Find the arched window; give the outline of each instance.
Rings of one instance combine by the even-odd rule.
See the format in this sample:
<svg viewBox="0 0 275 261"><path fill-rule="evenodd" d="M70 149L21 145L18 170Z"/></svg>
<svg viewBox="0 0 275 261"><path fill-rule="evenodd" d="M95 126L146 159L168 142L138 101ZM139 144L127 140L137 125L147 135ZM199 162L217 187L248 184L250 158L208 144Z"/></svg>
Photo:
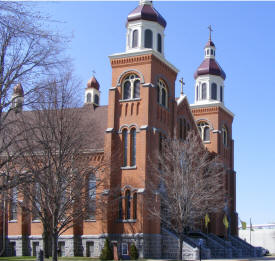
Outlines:
<svg viewBox="0 0 275 261"><path fill-rule="evenodd" d="M207 55L209 55L209 49L207 49Z"/></svg>
<svg viewBox="0 0 275 261"><path fill-rule="evenodd" d="M212 83L211 88L211 99L216 100L217 98L217 84L216 83Z"/></svg>
<svg viewBox="0 0 275 261"><path fill-rule="evenodd" d="M223 88L224 87L220 86L220 101L223 102Z"/></svg>
<svg viewBox="0 0 275 261"><path fill-rule="evenodd" d="M137 219L137 193L134 193L133 198L133 219Z"/></svg>
<svg viewBox="0 0 275 261"><path fill-rule="evenodd" d="M94 96L94 103L98 105L99 103L99 97L96 93Z"/></svg>
<svg viewBox="0 0 275 261"><path fill-rule="evenodd" d="M224 125L222 128L222 136L223 144L226 148L228 144L228 132L226 127Z"/></svg>
<svg viewBox="0 0 275 261"><path fill-rule="evenodd" d="M124 100L131 99L139 98L140 96L140 81L139 77L135 74L129 74L124 80L122 85L123 87L123 95L122 99Z"/></svg>
<svg viewBox="0 0 275 261"><path fill-rule="evenodd" d="M39 220L39 212L41 208L40 202L41 198L41 190L40 185L39 183L35 183L33 189L34 196L34 200L32 208L32 219L35 220Z"/></svg>
<svg viewBox="0 0 275 261"><path fill-rule="evenodd" d="M138 30L134 30L132 36L132 48L134 48L138 47Z"/></svg>
<svg viewBox="0 0 275 261"><path fill-rule="evenodd" d="M162 98L161 103L163 106L166 106L166 89L164 88L162 88L161 95Z"/></svg>
<svg viewBox="0 0 275 261"><path fill-rule="evenodd" d="M124 129L122 132L122 136L123 152L123 167L126 167L127 165L127 141L128 133L127 129Z"/></svg>
<svg viewBox="0 0 275 261"><path fill-rule="evenodd" d="M123 207L122 196L120 193L119 198L119 205L118 210L119 208L118 216L119 220L122 220L123 218Z"/></svg>
<svg viewBox="0 0 275 261"><path fill-rule="evenodd" d="M17 220L17 188L15 187L11 189L11 195L10 204L9 213L10 211L9 216L9 220Z"/></svg>
<svg viewBox="0 0 275 261"><path fill-rule="evenodd" d="M160 103L160 88L158 84L157 87L157 102Z"/></svg>
<svg viewBox="0 0 275 261"><path fill-rule="evenodd" d="M153 44L153 35L151 30L150 29L146 29L145 32L144 47L147 48L152 48Z"/></svg>
<svg viewBox="0 0 275 261"><path fill-rule="evenodd" d="M86 101L87 103L91 103L91 93L88 93L86 97Z"/></svg>
<svg viewBox="0 0 275 261"><path fill-rule="evenodd" d="M132 128L130 132L131 146L131 166L135 166L136 164L136 129L134 128Z"/></svg>
<svg viewBox="0 0 275 261"><path fill-rule="evenodd" d="M160 34L158 34L158 44L157 48L158 52L162 53L162 38Z"/></svg>
<svg viewBox="0 0 275 261"><path fill-rule="evenodd" d="M87 213L87 219L92 220L96 219L95 218L96 210L96 177L93 173L89 175L88 180L88 203L87 208L88 206Z"/></svg>
<svg viewBox="0 0 275 261"><path fill-rule="evenodd" d="M215 54L214 53L212 48L211 51L211 55Z"/></svg>
<svg viewBox="0 0 275 261"><path fill-rule="evenodd" d="M134 85L134 91L133 98L139 98L140 96L140 80L135 80Z"/></svg>
<svg viewBox="0 0 275 261"><path fill-rule="evenodd" d="M167 98L167 90L166 85L162 79L159 79L158 82L157 87L158 85L157 89L158 93L158 102L165 107L168 107Z"/></svg>
<svg viewBox="0 0 275 261"><path fill-rule="evenodd" d="M184 126L183 131L184 131L183 134L183 138L186 139L187 133L187 126L186 121L184 118L184 123L183 128Z"/></svg>
<svg viewBox="0 0 275 261"><path fill-rule="evenodd" d="M198 126L198 129L200 134L203 141L210 141L210 131L209 124L206 122L199 122L197 126Z"/></svg>
<svg viewBox="0 0 275 261"><path fill-rule="evenodd" d="M131 212L130 214L131 206L131 195L129 190L127 190L125 194L125 208L126 212L125 215L126 213L125 219L130 219L130 216Z"/></svg>
<svg viewBox="0 0 275 261"><path fill-rule="evenodd" d="M206 99L207 97L207 87L206 83L203 83L202 86L202 100Z"/></svg>
<svg viewBox="0 0 275 261"><path fill-rule="evenodd" d="M199 92L199 86L197 84L196 91L196 99L198 102Z"/></svg>

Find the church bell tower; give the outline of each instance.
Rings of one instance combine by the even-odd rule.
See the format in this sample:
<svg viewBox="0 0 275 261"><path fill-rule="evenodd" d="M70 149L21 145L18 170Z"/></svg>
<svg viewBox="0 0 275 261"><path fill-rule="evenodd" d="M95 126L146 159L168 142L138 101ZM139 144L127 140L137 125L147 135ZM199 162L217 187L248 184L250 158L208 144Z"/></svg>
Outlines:
<svg viewBox="0 0 275 261"><path fill-rule="evenodd" d="M223 159L226 171L224 179L225 189L225 206L224 213L220 213L211 219L216 221L210 223L210 231L218 235L223 236L225 231L222 219L225 213L226 214L230 223L230 233L237 236L238 230L238 217L236 211L236 173L234 170L234 141L232 138L232 126L234 115L225 105L224 89L225 87L224 82L226 78L226 74L216 60L216 48L214 43L211 38L212 29L209 25L209 39L204 48L204 59L194 74L195 82L195 99L194 104L191 105L192 113L196 121L203 143L209 151L217 154Z"/></svg>

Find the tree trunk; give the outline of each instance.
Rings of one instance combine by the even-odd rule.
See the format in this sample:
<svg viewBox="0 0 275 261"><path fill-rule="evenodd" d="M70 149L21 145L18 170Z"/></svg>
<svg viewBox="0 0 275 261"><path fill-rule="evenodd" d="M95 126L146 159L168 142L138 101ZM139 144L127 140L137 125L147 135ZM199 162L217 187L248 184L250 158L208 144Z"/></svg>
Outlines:
<svg viewBox="0 0 275 261"><path fill-rule="evenodd" d="M183 260L183 238L182 234L179 238L179 252L178 257L179 255L179 260Z"/></svg>
<svg viewBox="0 0 275 261"><path fill-rule="evenodd" d="M46 230L44 227L43 238L43 244L44 254L45 258L49 258L51 255L51 238L50 233L51 232L47 231Z"/></svg>
<svg viewBox="0 0 275 261"><path fill-rule="evenodd" d="M52 237L52 261L57 261L58 259L58 234L57 232L53 232Z"/></svg>

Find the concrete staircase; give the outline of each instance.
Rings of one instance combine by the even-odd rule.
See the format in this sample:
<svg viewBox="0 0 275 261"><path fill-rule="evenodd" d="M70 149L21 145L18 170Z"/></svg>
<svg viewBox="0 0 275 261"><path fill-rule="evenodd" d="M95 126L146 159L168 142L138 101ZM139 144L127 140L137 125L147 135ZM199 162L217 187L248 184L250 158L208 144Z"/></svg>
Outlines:
<svg viewBox="0 0 275 261"><path fill-rule="evenodd" d="M260 256L260 253L257 254L256 248L249 244L245 241L236 236L229 236L229 240L231 241L233 246L240 249L242 252L242 257L255 257Z"/></svg>

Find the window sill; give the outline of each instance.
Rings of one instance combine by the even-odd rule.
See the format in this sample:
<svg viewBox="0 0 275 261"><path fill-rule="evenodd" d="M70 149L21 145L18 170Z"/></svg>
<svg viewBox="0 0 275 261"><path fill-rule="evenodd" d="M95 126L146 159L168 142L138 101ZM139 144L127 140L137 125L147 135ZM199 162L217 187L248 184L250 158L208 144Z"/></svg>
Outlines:
<svg viewBox="0 0 275 261"><path fill-rule="evenodd" d="M87 219L85 220L83 221L85 222L96 222L96 219Z"/></svg>
<svg viewBox="0 0 275 261"><path fill-rule="evenodd" d="M137 169L137 168L136 164L135 166L131 166L121 167L122 170L132 170Z"/></svg>
<svg viewBox="0 0 275 261"><path fill-rule="evenodd" d="M9 220L8 223L17 223L17 220Z"/></svg>
<svg viewBox="0 0 275 261"><path fill-rule="evenodd" d="M41 223L41 221L39 220L32 220L32 223Z"/></svg>
<svg viewBox="0 0 275 261"><path fill-rule="evenodd" d="M126 219L124 220L117 220L117 223L136 223L136 219Z"/></svg>
<svg viewBox="0 0 275 261"><path fill-rule="evenodd" d="M208 141L203 141L204 144L210 144L212 142Z"/></svg>
<svg viewBox="0 0 275 261"><path fill-rule="evenodd" d="M122 99L118 101L121 102L128 102L135 101L139 101L142 99L140 98L133 98L131 99Z"/></svg>

